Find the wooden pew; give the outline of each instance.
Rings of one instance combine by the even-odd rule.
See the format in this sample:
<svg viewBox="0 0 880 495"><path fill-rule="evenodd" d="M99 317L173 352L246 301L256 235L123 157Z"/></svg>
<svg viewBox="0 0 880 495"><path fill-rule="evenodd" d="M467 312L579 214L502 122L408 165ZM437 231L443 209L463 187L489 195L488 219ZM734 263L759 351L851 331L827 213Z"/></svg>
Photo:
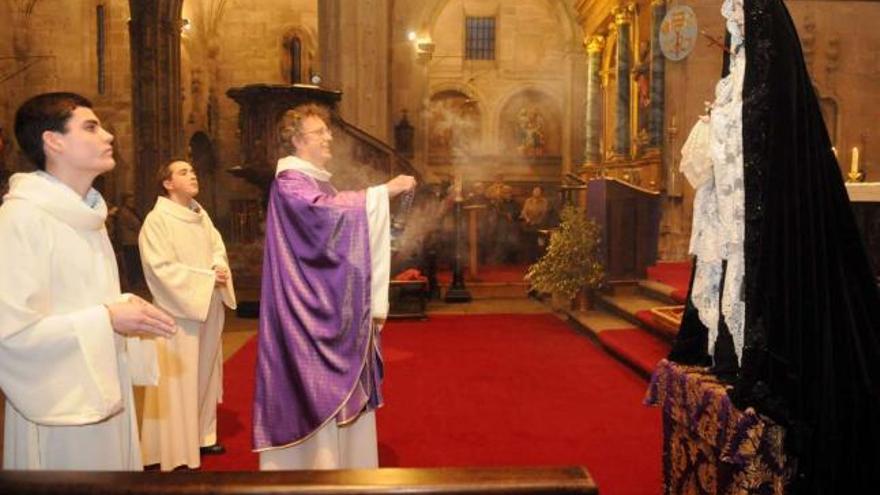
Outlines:
<svg viewBox="0 0 880 495"><path fill-rule="evenodd" d="M392 468L369 470L246 472L149 472L141 473L0 471L0 493L31 494L115 494L176 495L212 493L227 495L248 495L261 493L284 494L318 493L326 495L375 494L537 494L598 494L598 488L583 467L511 467L507 468Z"/></svg>

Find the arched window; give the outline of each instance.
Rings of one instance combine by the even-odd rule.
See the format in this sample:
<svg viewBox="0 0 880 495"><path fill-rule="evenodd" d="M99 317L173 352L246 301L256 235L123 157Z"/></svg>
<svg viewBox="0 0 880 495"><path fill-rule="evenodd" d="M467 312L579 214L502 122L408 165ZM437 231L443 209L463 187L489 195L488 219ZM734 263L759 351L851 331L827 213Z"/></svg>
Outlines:
<svg viewBox="0 0 880 495"><path fill-rule="evenodd" d="M289 76L291 84L302 83L302 43L299 37L291 37L288 42L288 47L290 62L290 71Z"/></svg>

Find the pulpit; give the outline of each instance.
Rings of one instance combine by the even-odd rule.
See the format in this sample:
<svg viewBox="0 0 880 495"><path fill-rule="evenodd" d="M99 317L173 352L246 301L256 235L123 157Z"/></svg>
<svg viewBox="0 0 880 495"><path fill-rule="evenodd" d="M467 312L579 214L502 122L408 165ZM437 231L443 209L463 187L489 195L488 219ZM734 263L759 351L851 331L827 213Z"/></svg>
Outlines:
<svg viewBox="0 0 880 495"><path fill-rule="evenodd" d="M601 236L600 259L604 266L607 277L610 281L644 278L647 267L655 263L657 256L657 248L660 214L660 196L658 192L641 188L615 178L597 178L589 181L587 185L587 216L598 224Z"/></svg>
<svg viewBox="0 0 880 495"><path fill-rule="evenodd" d="M854 216L862 237L875 276L880 284L880 181L870 183L847 183L846 187L851 203Z"/></svg>
<svg viewBox="0 0 880 495"><path fill-rule="evenodd" d="M230 172L256 185L266 192L274 174L274 167L278 157L278 123L285 111L307 102L315 102L334 110L341 97L341 92L308 85L253 84L228 90L227 95L239 104L239 128L242 166L234 168Z"/></svg>
<svg viewBox="0 0 880 495"><path fill-rule="evenodd" d="M279 136L278 123L285 112L303 103L314 102L329 108L331 115L330 126L334 133L334 159L328 166L334 174L334 185L341 189L357 189L372 185L379 180L386 180L398 174L420 175L410 162L389 145L343 119L335 110L342 96L341 92L310 85L296 84L253 84L229 89L226 94L240 105L239 120L240 142L242 166L234 168L230 172L256 185L267 194L269 185L274 177L274 170L279 154ZM367 178L373 178L374 182L368 182Z"/></svg>

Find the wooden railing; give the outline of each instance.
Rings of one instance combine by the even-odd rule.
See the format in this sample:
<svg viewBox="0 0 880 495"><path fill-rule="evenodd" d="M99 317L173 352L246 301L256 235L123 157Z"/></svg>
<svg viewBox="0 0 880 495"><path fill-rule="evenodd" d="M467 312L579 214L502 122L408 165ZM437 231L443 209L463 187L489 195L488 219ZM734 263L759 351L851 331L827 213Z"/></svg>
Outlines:
<svg viewBox="0 0 880 495"><path fill-rule="evenodd" d="M53 493L62 495L97 494L163 495L196 494L252 495L265 493L280 494L319 494L332 495L370 494L526 494L598 494L598 489L587 471L581 467L552 467L548 468L457 468L411 469L398 468L366 470L247 472L156 472L134 473L95 472L0 471L0 493L17 494Z"/></svg>

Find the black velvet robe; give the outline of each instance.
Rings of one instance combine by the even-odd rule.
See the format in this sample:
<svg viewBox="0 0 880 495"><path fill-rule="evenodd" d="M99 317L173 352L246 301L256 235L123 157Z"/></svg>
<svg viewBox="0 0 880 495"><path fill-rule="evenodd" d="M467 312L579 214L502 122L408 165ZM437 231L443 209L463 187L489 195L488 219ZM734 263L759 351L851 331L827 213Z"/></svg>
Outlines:
<svg viewBox="0 0 880 495"><path fill-rule="evenodd" d="M841 175L802 54L800 42L789 14L781 0L744 0L746 64L743 92L743 136L746 220L744 297L746 302L745 346L739 370L722 327L716 348L715 366L731 372L731 397L739 408L752 407L786 427L786 451L797 463L789 493L880 493L880 296L851 208ZM670 360L691 364L708 364L707 332L689 303Z"/></svg>

